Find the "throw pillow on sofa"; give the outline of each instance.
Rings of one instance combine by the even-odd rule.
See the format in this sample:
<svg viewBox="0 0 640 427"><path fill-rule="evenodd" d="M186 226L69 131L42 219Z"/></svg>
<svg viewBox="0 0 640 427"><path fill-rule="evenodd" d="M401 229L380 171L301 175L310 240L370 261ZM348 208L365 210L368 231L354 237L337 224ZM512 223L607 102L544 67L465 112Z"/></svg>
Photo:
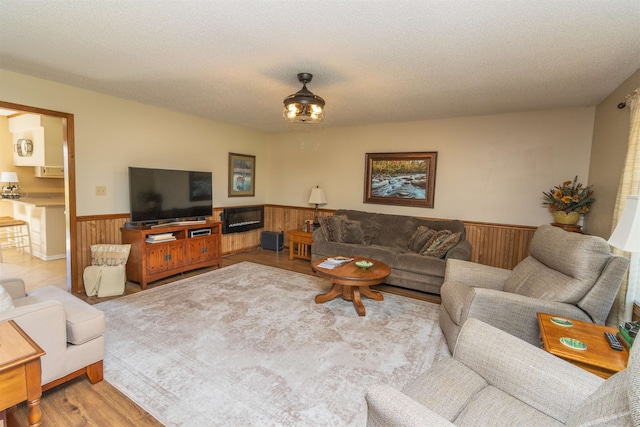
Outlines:
<svg viewBox="0 0 640 427"><path fill-rule="evenodd" d="M328 221L328 217L320 217L318 218L318 222L320 225L320 229L325 240L326 241L331 241L330 238L331 237L330 230L330 226Z"/></svg>
<svg viewBox="0 0 640 427"><path fill-rule="evenodd" d="M352 220L345 220L341 222L341 238L343 243L362 244L365 244L364 237L364 232L360 221Z"/></svg>
<svg viewBox="0 0 640 427"><path fill-rule="evenodd" d="M326 241L331 242L342 242L342 222L348 218L343 215L334 215L329 217L321 217L317 220L319 221L322 233Z"/></svg>
<svg viewBox="0 0 640 427"><path fill-rule="evenodd" d="M332 241L338 242L342 242L342 224L348 217L341 215L334 215L330 217L328 222L330 226L330 230L332 237Z"/></svg>
<svg viewBox="0 0 640 427"><path fill-rule="evenodd" d="M460 232L453 233L449 230L442 230L437 232L434 236L425 246L420 253L421 255L434 258L441 258L445 257L447 252L457 244L460 240L461 236Z"/></svg>
<svg viewBox="0 0 640 427"><path fill-rule="evenodd" d="M413 234L409 240L408 245L408 249L414 252L420 252L427 242L431 240L436 233L436 231L429 228L425 226L419 226Z"/></svg>
<svg viewBox="0 0 640 427"><path fill-rule="evenodd" d="M95 244L90 246L91 254L91 265L96 266L113 266L124 265L126 264L130 253L131 245L129 244Z"/></svg>

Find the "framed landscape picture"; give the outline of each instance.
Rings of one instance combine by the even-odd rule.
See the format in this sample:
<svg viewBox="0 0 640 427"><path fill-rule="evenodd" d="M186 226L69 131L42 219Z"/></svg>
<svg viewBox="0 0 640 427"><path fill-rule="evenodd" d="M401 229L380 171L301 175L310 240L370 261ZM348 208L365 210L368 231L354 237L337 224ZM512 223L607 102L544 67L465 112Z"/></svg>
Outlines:
<svg viewBox="0 0 640 427"><path fill-rule="evenodd" d="M233 153L229 153L229 161L228 196L231 197L255 196L255 164L256 160L255 156Z"/></svg>
<svg viewBox="0 0 640 427"><path fill-rule="evenodd" d="M365 166L365 184L364 203L385 204L416 207L433 208L434 204L434 197L436 170L437 152L409 152L405 153L366 153Z"/></svg>

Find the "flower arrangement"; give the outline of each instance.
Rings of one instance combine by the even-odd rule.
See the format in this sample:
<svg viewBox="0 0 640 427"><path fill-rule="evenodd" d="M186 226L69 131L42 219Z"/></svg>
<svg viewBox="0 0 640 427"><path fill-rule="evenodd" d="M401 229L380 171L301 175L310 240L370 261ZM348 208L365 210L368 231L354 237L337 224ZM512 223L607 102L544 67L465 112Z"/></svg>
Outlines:
<svg viewBox="0 0 640 427"><path fill-rule="evenodd" d="M560 186L556 186L547 192L543 192L543 205L547 206L551 212L555 212L562 211L566 213L577 212L585 215L589 210L589 205L596 200L591 196L593 195L592 185L585 186L577 182L579 176L576 176L573 181L566 181Z"/></svg>

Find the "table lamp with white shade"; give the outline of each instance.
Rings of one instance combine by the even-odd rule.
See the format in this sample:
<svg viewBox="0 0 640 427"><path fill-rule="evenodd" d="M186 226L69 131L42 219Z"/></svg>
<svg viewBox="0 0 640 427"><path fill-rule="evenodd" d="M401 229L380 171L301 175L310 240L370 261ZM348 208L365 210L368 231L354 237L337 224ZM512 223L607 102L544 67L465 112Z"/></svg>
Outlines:
<svg viewBox="0 0 640 427"><path fill-rule="evenodd" d="M634 299L640 300L640 292L638 292L638 275L640 256L640 195L629 195L623 213L617 224L615 229L608 241L609 244L621 250L631 253L628 281L628 289L625 304L625 317L630 320Z"/></svg>
<svg viewBox="0 0 640 427"><path fill-rule="evenodd" d="M18 177L16 172L2 172L0 175L0 182L10 184L2 187L2 198L9 199L15 199L20 198L19 191L18 193L19 188L18 184Z"/></svg>
<svg viewBox="0 0 640 427"><path fill-rule="evenodd" d="M328 203L323 189L318 186L315 187L317 188L313 188L311 192L310 197L308 201L309 204L315 204L314 221L313 225L314 229L320 226L318 218L318 205Z"/></svg>

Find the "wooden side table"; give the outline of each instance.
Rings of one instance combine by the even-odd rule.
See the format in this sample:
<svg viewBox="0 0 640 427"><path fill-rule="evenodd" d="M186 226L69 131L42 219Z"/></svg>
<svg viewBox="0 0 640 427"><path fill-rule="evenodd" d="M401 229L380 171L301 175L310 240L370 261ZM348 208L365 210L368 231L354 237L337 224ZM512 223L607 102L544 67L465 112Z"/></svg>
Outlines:
<svg viewBox="0 0 640 427"><path fill-rule="evenodd" d="M577 225L572 225L555 223L551 223L551 225L562 229L569 232L573 232L582 233L582 231L581 226Z"/></svg>
<svg viewBox="0 0 640 427"><path fill-rule="evenodd" d="M39 406L42 393L41 382L41 365L40 358L46 353L12 320L0 322L0 410L10 408L25 400L27 401L29 426L41 426L41 411ZM12 417L13 413L9 411L7 416Z"/></svg>
<svg viewBox="0 0 640 427"><path fill-rule="evenodd" d="M542 342L546 351L559 357L577 366L603 378L607 378L614 374L626 368L629 354L626 348L621 351L611 349L603 333L610 332L616 335L617 329L610 327L544 313L537 313ZM571 338L586 344L586 350L575 349L562 343L560 338ZM571 323L563 322L563 320Z"/></svg>
<svg viewBox="0 0 640 427"><path fill-rule="evenodd" d="M289 259L294 260L295 258L299 258L307 260L311 260L311 252L312 236L312 232L307 232L300 230L291 230L286 233L289 235Z"/></svg>

